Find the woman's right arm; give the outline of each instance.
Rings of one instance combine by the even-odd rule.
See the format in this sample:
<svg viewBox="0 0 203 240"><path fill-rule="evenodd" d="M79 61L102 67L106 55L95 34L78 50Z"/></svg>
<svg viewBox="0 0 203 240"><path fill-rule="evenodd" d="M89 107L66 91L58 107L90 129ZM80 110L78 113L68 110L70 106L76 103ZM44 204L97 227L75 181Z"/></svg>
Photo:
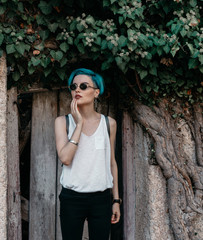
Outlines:
<svg viewBox="0 0 203 240"><path fill-rule="evenodd" d="M56 147L58 155L59 158L64 165L70 165L77 149L77 145L74 144L68 141L68 138L66 130L66 121L65 116L60 116L55 119L55 133ZM82 129L83 122L80 114L76 108L78 104L74 102L76 101L72 101L71 105L71 109L75 109L71 113L74 114L76 121L76 127L71 138L71 140L72 140L78 143L79 141Z"/></svg>

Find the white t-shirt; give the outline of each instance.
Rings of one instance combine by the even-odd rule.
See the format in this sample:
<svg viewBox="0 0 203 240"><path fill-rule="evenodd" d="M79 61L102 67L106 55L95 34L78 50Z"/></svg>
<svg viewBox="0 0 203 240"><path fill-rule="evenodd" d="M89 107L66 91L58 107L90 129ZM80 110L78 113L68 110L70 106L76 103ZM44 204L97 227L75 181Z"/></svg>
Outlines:
<svg viewBox="0 0 203 240"><path fill-rule="evenodd" d="M111 171L111 166L110 162L111 156L110 142L106 124L105 116L101 114L101 119L98 127L94 133L90 137L82 133L81 134L78 146L74 157L71 164L69 166L63 165L63 168L60 180L60 182L63 186L65 188L71 189L78 192L90 192L103 191L108 188L113 188L113 179ZM68 138L70 139L73 133L76 126L73 118L71 114L69 114L69 129Z"/></svg>

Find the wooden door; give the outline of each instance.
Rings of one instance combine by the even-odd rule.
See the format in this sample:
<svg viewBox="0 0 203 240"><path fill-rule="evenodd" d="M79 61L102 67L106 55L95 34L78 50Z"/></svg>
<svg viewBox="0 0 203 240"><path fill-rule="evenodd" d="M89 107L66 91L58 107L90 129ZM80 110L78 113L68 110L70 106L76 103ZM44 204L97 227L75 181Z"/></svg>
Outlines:
<svg viewBox="0 0 203 240"><path fill-rule="evenodd" d="M66 89L65 90L58 91L35 93L33 94L32 117L31 148L31 162L30 185L30 200L29 231L29 240L37 240L41 239L46 240L62 240L61 234L59 216L59 201L58 196L61 190L60 180L61 170L62 170L61 163L58 159L56 152L54 130L54 123L56 116L65 115L70 112L70 105L71 99ZM106 115L107 115L110 108L110 116L115 117L115 110L116 108L113 104L113 100L110 107L104 98L103 103L98 106L98 111ZM87 222L84 226L83 240L89 239L88 237Z"/></svg>

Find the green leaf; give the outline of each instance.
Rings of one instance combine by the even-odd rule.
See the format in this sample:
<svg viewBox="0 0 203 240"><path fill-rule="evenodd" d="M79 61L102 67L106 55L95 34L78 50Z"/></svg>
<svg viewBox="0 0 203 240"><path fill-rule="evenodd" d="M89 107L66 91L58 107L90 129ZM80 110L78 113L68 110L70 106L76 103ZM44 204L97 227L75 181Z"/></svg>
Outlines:
<svg viewBox="0 0 203 240"><path fill-rule="evenodd" d="M195 7L197 5L197 1L195 0L190 0L189 2L190 6Z"/></svg>
<svg viewBox="0 0 203 240"><path fill-rule="evenodd" d="M24 73L25 71L25 67L24 69L21 65L18 65L18 67L21 77Z"/></svg>
<svg viewBox="0 0 203 240"><path fill-rule="evenodd" d="M30 45L29 44L25 44L24 46L26 51L29 51L30 49Z"/></svg>
<svg viewBox="0 0 203 240"><path fill-rule="evenodd" d="M77 30L80 32L82 32L84 28L85 27L81 24L79 22L76 26Z"/></svg>
<svg viewBox="0 0 203 240"><path fill-rule="evenodd" d="M200 68L199 69L202 74L203 72L203 65L198 67Z"/></svg>
<svg viewBox="0 0 203 240"><path fill-rule="evenodd" d="M32 57L31 60L32 65L35 66L39 65L41 63L40 59L38 59L34 57Z"/></svg>
<svg viewBox="0 0 203 240"><path fill-rule="evenodd" d="M80 53L85 53L84 45L81 43L77 45L77 47Z"/></svg>
<svg viewBox="0 0 203 240"><path fill-rule="evenodd" d="M95 41L95 44L99 45L100 47L101 45L101 40L102 42L101 37L97 37Z"/></svg>
<svg viewBox="0 0 203 240"><path fill-rule="evenodd" d="M64 52L66 53L69 48L68 44L65 42L64 42L60 44L60 49Z"/></svg>
<svg viewBox="0 0 203 240"><path fill-rule="evenodd" d="M75 31L76 27L76 21L73 21L70 25L70 31Z"/></svg>
<svg viewBox="0 0 203 240"><path fill-rule="evenodd" d="M63 58L60 62L60 66L62 67L66 65L67 61L68 61L67 58Z"/></svg>
<svg viewBox="0 0 203 240"><path fill-rule="evenodd" d="M22 55L24 55L25 48L25 44L22 42L21 42L15 46L16 50Z"/></svg>
<svg viewBox="0 0 203 240"><path fill-rule="evenodd" d="M128 29L129 28L132 26L133 22L132 20L126 20L125 23Z"/></svg>
<svg viewBox="0 0 203 240"><path fill-rule="evenodd" d="M69 45L73 45L73 38L72 37L68 37L67 41Z"/></svg>
<svg viewBox="0 0 203 240"><path fill-rule="evenodd" d="M177 51L180 49L178 45L177 45L173 47L170 52L171 52L172 56L174 57L175 56Z"/></svg>
<svg viewBox="0 0 203 240"><path fill-rule="evenodd" d="M49 36L49 31L47 30L41 31L43 30L39 31L39 34L43 41L47 39Z"/></svg>
<svg viewBox="0 0 203 240"><path fill-rule="evenodd" d="M151 90L151 87L148 85L147 84L146 89L146 90L148 94Z"/></svg>
<svg viewBox="0 0 203 240"><path fill-rule="evenodd" d="M6 6L0 6L0 15L3 15L6 9Z"/></svg>
<svg viewBox="0 0 203 240"><path fill-rule="evenodd" d="M184 37L186 36L187 32L184 27L183 29L182 27L182 30L180 32L181 36Z"/></svg>
<svg viewBox="0 0 203 240"><path fill-rule="evenodd" d="M20 78L20 73L17 71L16 71L12 73L12 77L14 81L18 81Z"/></svg>
<svg viewBox="0 0 203 240"><path fill-rule="evenodd" d="M28 63L28 72L30 75L34 73L36 69L34 69L36 68Z"/></svg>
<svg viewBox="0 0 203 240"><path fill-rule="evenodd" d="M141 62L140 62L143 67L147 68L149 64L149 61L145 59L142 59Z"/></svg>
<svg viewBox="0 0 203 240"><path fill-rule="evenodd" d="M203 92L203 88L201 87L196 89L198 90L197 91L200 93L202 93Z"/></svg>
<svg viewBox="0 0 203 240"><path fill-rule="evenodd" d="M134 23L136 28L140 29L141 25L142 27L142 22L137 20L135 20Z"/></svg>
<svg viewBox="0 0 203 240"><path fill-rule="evenodd" d="M51 61L49 57L45 57L47 58L42 58L41 60L41 64L45 69Z"/></svg>
<svg viewBox="0 0 203 240"><path fill-rule="evenodd" d="M192 59L189 59L188 65L189 69L192 69L196 67L197 65L198 67L198 61L195 57L195 59L191 58Z"/></svg>
<svg viewBox="0 0 203 240"><path fill-rule="evenodd" d="M63 80L65 79L66 75L66 73L64 69L57 69L56 72L60 79Z"/></svg>
<svg viewBox="0 0 203 240"><path fill-rule="evenodd" d="M107 41L105 40L103 40L101 44L101 50L103 50L107 48L108 46L107 45Z"/></svg>
<svg viewBox="0 0 203 240"><path fill-rule="evenodd" d="M119 22L120 26L124 21L124 18L121 16L119 16Z"/></svg>
<svg viewBox="0 0 203 240"><path fill-rule="evenodd" d="M46 68L48 69L44 69L43 74L44 72L45 77L47 77L52 71L52 69L50 68Z"/></svg>
<svg viewBox="0 0 203 240"><path fill-rule="evenodd" d="M111 4L112 4L118 0L110 0Z"/></svg>
<svg viewBox="0 0 203 240"><path fill-rule="evenodd" d="M163 48L163 49L167 55L170 51L170 48L168 44L166 44Z"/></svg>
<svg viewBox="0 0 203 240"><path fill-rule="evenodd" d="M107 60L108 61L104 61L101 66L101 70L103 71L109 69L111 65L111 63Z"/></svg>
<svg viewBox="0 0 203 240"><path fill-rule="evenodd" d="M40 25L46 25L46 23L44 19L44 16L42 15L37 15L36 18L37 24Z"/></svg>
<svg viewBox="0 0 203 240"><path fill-rule="evenodd" d="M194 49L192 44L188 43L186 43L192 55L194 53Z"/></svg>
<svg viewBox="0 0 203 240"><path fill-rule="evenodd" d="M44 49L44 43L42 41L41 43L33 47L36 49L40 51L43 51Z"/></svg>
<svg viewBox="0 0 203 240"><path fill-rule="evenodd" d="M198 56L200 63L203 64L203 55L202 54Z"/></svg>
<svg viewBox="0 0 203 240"><path fill-rule="evenodd" d="M53 24L48 24L48 27L51 32L55 33L55 32L58 27L58 23L51 23Z"/></svg>
<svg viewBox="0 0 203 240"><path fill-rule="evenodd" d="M7 45L6 46L6 50L7 54L11 54L15 52L16 51L15 46L14 44L9 44Z"/></svg>
<svg viewBox="0 0 203 240"><path fill-rule="evenodd" d="M43 13L46 15L50 14L52 12L52 8L51 3L48 3L44 1L40 1L40 4L39 2L38 6L42 12Z"/></svg>
<svg viewBox="0 0 203 240"><path fill-rule="evenodd" d="M63 52L59 50L59 51L56 52L56 58L54 58L58 61L60 61L63 57Z"/></svg>
<svg viewBox="0 0 203 240"><path fill-rule="evenodd" d="M157 47L157 52L159 56L161 56L163 52L162 47Z"/></svg>
<svg viewBox="0 0 203 240"><path fill-rule="evenodd" d="M152 54L150 53L146 53L148 54L144 57L148 60L151 60L152 58Z"/></svg>
<svg viewBox="0 0 203 240"><path fill-rule="evenodd" d="M95 23L95 21L93 17L89 15L88 15L85 20L87 24L91 24L94 25Z"/></svg>
<svg viewBox="0 0 203 240"><path fill-rule="evenodd" d="M0 47L1 45L2 44L4 39L4 35L0 33Z"/></svg>
<svg viewBox="0 0 203 240"><path fill-rule="evenodd" d="M176 113L171 116L175 119L176 118L177 118L178 115Z"/></svg>
<svg viewBox="0 0 203 240"><path fill-rule="evenodd" d="M109 1L107 0L103 0L103 7L109 6Z"/></svg>
<svg viewBox="0 0 203 240"><path fill-rule="evenodd" d="M119 38L118 42L121 47L122 47L126 46L127 42L127 38L125 36L121 35Z"/></svg>
<svg viewBox="0 0 203 240"><path fill-rule="evenodd" d="M157 76L157 68L156 67L152 67L151 69L150 67L149 73L152 75Z"/></svg>
<svg viewBox="0 0 203 240"><path fill-rule="evenodd" d="M50 53L53 58L58 61L60 61L61 60L63 56L63 52L61 51L60 50L55 52L54 50L51 50Z"/></svg>
<svg viewBox="0 0 203 240"><path fill-rule="evenodd" d="M22 14L24 11L23 4L24 3L20 2L18 4L18 9Z"/></svg>
<svg viewBox="0 0 203 240"><path fill-rule="evenodd" d="M139 73L141 79L145 78L148 74L149 73L145 70L141 70Z"/></svg>
<svg viewBox="0 0 203 240"><path fill-rule="evenodd" d="M4 27L4 32L7 34L11 33L12 29L8 27L6 27L5 29Z"/></svg>

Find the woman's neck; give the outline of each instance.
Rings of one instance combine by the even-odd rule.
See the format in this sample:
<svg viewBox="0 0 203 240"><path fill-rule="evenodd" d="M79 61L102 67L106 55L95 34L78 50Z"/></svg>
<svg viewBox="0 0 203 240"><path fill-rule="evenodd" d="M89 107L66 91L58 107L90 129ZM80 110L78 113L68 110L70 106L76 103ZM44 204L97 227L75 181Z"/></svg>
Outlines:
<svg viewBox="0 0 203 240"><path fill-rule="evenodd" d="M79 106L79 111L83 118L87 120L89 119L96 118L98 114L94 109L94 106L90 105L92 106L87 106L87 105L85 106Z"/></svg>

